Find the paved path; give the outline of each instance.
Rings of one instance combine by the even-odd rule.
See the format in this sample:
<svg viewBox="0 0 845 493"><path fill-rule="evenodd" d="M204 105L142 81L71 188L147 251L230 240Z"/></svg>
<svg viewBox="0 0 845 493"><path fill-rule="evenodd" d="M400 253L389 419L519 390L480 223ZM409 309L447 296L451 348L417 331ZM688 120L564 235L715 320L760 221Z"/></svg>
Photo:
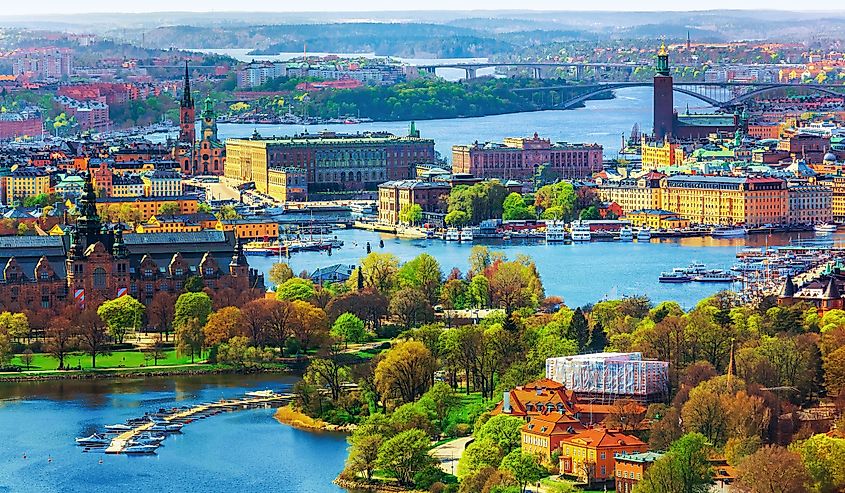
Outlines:
<svg viewBox="0 0 845 493"><path fill-rule="evenodd" d="M440 445L430 450L430 455L437 460L441 469L448 474L456 474L458 461L461 457L466 447L475 437L463 437Z"/></svg>

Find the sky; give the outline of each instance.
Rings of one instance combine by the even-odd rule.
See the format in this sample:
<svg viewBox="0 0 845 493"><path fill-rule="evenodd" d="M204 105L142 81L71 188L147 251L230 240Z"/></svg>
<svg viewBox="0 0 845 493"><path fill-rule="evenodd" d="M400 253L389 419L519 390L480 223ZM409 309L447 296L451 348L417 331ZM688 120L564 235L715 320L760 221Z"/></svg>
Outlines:
<svg viewBox="0 0 845 493"><path fill-rule="evenodd" d="M558 10L655 11L703 9L731 9L754 10L764 9L787 10L806 10L805 5L791 0L709 0L705 3L692 4L675 0L600 0L592 2L580 2L573 0L533 0L525 4L515 3L511 0L430 0L423 1L371 0L319 0L310 2L297 0L147 0L124 2L97 0L42 0L34 4L9 0L3 0L2 15L74 14L92 12L102 13L123 12L161 12L178 10L199 12L218 11L262 12L309 11L390 11L413 10L509 10L516 8L527 8L533 10ZM817 0L808 5L812 11L843 11L842 3L837 0Z"/></svg>

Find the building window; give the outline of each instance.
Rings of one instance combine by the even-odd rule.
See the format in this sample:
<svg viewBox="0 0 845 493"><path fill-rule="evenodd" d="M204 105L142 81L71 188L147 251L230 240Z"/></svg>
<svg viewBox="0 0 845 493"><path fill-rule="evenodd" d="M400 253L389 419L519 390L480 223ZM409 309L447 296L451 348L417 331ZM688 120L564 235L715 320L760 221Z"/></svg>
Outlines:
<svg viewBox="0 0 845 493"><path fill-rule="evenodd" d="M95 288L101 289L106 287L106 272L103 268L99 267L94 270L93 277L93 283Z"/></svg>

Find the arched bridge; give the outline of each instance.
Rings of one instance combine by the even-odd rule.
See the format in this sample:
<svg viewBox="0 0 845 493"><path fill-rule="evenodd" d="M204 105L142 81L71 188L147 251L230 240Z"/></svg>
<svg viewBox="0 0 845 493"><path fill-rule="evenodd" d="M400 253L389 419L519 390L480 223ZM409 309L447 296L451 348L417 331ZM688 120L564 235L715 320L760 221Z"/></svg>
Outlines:
<svg viewBox="0 0 845 493"><path fill-rule="evenodd" d="M681 81L673 83L673 90L693 97L713 106L725 108L740 105L765 93L788 88L811 92L822 93L845 98L845 86L834 86L815 84L791 83L716 82L691 82ZM618 89L633 87L650 87L654 84L648 80L641 82L612 82L592 84L580 84L513 89L519 93L539 93L548 92L552 93L553 106L563 109L571 108L599 94ZM558 98L559 103L554 103L555 93Z"/></svg>
<svg viewBox="0 0 845 493"><path fill-rule="evenodd" d="M649 64L638 62L621 63L611 62L562 62L558 63L550 62L458 62L450 63L416 65L417 68L431 74L435 74L437 69L447 68L465 70L467 80L477 77L477 70L488 68L517 68L530 70L532 78L541 79L546 71L558 69L574 69L574 80L581 80L587 69L624 72L629 76L638 67L646 66Z"/></svg>

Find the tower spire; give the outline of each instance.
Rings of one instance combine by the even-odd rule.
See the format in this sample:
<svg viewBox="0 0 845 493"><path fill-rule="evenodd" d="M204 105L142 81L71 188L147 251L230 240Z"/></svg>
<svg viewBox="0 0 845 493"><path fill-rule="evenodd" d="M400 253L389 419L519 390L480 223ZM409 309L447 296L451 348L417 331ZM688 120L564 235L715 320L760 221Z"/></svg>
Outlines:
<svg viewBox="0 0 845 493"><path fill-rule="evenodd" d="M186 59L185 64L184 85L184 89L183 96L181 102L181 106L184 108L193 107L194 104L191 93L188 61Z"/></svg>

